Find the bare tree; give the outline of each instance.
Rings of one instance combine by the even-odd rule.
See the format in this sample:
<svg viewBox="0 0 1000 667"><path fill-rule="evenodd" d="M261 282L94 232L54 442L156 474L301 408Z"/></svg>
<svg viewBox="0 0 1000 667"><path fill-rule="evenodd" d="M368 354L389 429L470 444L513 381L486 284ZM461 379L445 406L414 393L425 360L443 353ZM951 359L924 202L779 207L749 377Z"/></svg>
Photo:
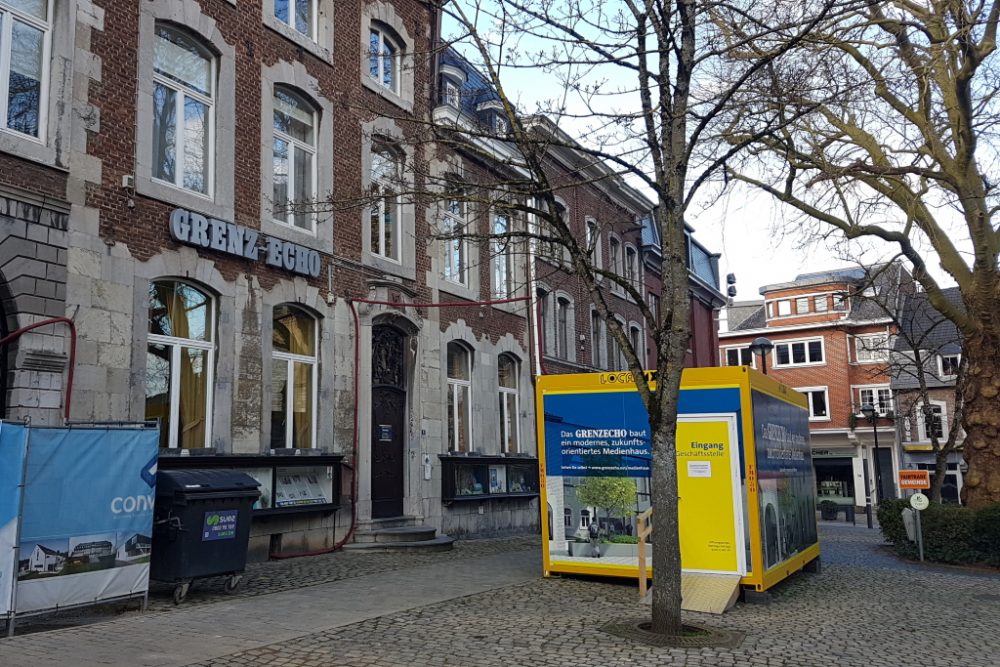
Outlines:
<svg viewBox="0 0 1000 667"><path fill-rule="evenodd" d="M800 214L803 225L837 230L847 239L871 238L896 248L910 264L931 305L959 328L967 358L963 400L968 470L964 489L969 506L1000 502L1000 318L1000 233L995 222L1000 174L997 170L998 73L995 55L1000 2L983 0L869 1L824 20L799 46L796 59L766 67L753 83L757 96L729 131L730 141L740 145L752 137L755 149L744 163L730 165L729 175L764 190ZM958 285L962 304L951 303L932 272L934 263ZM758 119L769 110L788 120L779 131L762 133ZM754 57L756 50L737 46L742 34L734 30L730 40L744 57Z"/></svg>

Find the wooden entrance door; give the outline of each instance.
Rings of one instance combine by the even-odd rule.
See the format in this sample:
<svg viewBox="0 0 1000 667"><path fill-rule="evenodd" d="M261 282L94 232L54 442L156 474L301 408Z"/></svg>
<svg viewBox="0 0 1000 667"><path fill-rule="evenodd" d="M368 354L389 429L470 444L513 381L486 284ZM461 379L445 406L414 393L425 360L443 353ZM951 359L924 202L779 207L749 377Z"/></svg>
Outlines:
<svg viewBox="0 0 1000 667"><path fill-rule="evenodd" d="M405 334L390 326L377 326L373 328L372 349L372 389L371 486L372 518L401 517L403 510L406 393L404 348Z"/></svg>

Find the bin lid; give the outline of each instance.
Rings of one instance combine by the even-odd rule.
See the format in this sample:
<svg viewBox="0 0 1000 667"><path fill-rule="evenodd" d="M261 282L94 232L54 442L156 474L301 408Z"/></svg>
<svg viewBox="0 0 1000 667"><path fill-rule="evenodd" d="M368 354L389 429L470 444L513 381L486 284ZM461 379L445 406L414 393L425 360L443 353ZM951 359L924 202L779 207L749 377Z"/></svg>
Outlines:
<svg viewBox="0 0 1000 667"><path fill-rule="evenodd" d="M195 495L203 493L232 492L242 495L248 492L258 493L259 482L246 473L235 470L217 469L186 469L184 470L159 470L157 474L156 491L156 496Z"/></svg>

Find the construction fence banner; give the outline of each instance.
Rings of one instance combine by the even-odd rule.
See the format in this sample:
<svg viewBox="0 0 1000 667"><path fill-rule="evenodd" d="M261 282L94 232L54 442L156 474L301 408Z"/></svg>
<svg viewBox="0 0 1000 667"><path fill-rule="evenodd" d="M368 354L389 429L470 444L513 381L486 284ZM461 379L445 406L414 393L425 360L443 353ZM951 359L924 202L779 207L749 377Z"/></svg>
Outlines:
<svg viewBox="0 0 1000 667"><path fill-rule="evenodd" d="M148 586L156 468L158 457L158 430L154 428L96 428L75 426L70 428L30 428L20 530L15 613L19 614L99 602L144 594Z"/></svg>
<svg viewBox="0 0 1000 667"><path fill-rule="evenodd" d="M0 422L0 616L5 617L11 613L17 565L17 540L22 478L27 444L27 430L23 425Z"/></svg>

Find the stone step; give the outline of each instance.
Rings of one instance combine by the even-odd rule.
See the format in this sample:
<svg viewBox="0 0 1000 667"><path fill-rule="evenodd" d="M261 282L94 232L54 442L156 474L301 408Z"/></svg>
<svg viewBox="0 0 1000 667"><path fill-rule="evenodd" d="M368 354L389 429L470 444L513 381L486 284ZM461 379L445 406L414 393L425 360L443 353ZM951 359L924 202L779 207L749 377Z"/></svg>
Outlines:
<svg viewBox="0 0 1000 667"><path fill-rule="evenodd" d="M384 519L373 519L369 521L359 523L353 541L363 543L376 541L376 535L382 531L398 529L422 529L423 527L419 525L417 517L411 516L402 516Z"/></svg>
<svg viewBox="0 0 1000 667"><path fill-rule="evenodd" d="M375 530L374 537L374 542L379 543L418 542L433 540L436 535L436 529L433 527L419 526L413 527L400 527Z"/></svg>
<svg viewBox="0 0 1000 667"><path fill-rule="evenodd" d="M406 551L411 552L439 552L452 550L455 539L449 536L441 535L429 540L398 542L379 542L351 543L344 546L345 550L377 552Z"/></svg>

